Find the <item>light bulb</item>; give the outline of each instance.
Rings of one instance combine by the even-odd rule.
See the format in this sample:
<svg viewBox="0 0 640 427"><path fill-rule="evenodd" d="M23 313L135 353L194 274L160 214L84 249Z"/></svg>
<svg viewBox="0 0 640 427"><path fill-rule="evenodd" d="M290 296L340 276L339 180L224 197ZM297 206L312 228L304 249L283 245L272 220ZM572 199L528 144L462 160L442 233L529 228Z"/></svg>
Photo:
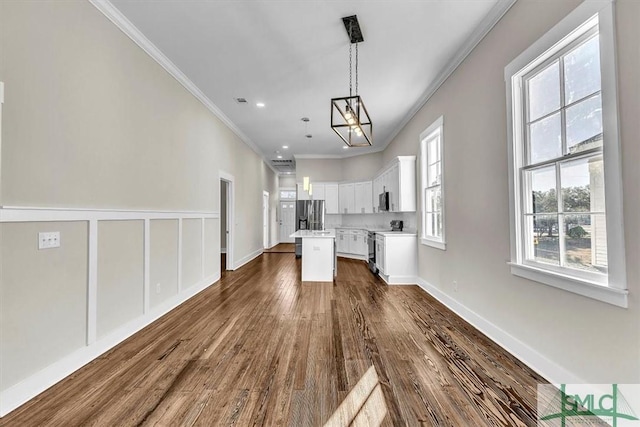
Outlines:
<svg viewBox="0 0 640 427"><path fill-rule="evenodd" d="M349 118L347 121L347 123L353 125L355 122L356 121L352 118Z"/></svg>
<svg viewBox="0 0 640 427"><path fill-rule="evenodd" d="M348 111L347 111L344 117L345 117L346 120L348 120L352 119L352 114Z"/></svg>

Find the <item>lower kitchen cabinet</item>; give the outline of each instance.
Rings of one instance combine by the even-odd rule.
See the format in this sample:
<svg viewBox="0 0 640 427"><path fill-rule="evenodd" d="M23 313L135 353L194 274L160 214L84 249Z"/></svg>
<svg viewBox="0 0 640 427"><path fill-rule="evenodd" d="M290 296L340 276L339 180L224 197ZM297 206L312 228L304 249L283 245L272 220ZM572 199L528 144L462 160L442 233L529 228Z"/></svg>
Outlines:
<svg viewBox="0 0 640 427"><path fill-rule="evenodd" d="M367 230L341 229L336 229L336 238L337 252L339 256L344 256L362 259L367 259L368 255Z"/></svg>
<svg viewBox="0 0 640 427"><path fill-rule="evenodd" d="M387 284L411 284L415 283L417 272L417 235L413 234L393 233L376 233L376 265L379 271L379 275Z"/></svg>

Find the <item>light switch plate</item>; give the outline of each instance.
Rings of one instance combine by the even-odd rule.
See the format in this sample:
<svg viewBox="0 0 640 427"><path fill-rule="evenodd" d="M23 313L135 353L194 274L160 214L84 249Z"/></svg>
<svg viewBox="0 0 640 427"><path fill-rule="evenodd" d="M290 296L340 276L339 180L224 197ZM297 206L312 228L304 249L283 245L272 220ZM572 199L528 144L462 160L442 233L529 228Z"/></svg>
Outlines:
<svg viewBox="0 0 640 427"><path fill-rule="evenodd" d="M60 232L43 232L38 234L38 249L47 249L60 247Z"/></svg>

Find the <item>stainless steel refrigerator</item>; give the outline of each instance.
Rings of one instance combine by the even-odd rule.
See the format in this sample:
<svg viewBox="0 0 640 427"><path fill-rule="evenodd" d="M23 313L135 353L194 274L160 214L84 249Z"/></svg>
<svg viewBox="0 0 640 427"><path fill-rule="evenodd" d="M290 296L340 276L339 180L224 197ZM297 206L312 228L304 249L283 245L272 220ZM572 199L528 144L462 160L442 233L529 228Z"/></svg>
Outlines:
<svg viewBox="0 0 640 427"><path fill-rule="evenodd" d="M324 208L325 200L300 200L296 202L296 231L301 230L324 230L324 216L325 210ZM298 258L302 256L302 238L295 238L295 253Z"/></svg>

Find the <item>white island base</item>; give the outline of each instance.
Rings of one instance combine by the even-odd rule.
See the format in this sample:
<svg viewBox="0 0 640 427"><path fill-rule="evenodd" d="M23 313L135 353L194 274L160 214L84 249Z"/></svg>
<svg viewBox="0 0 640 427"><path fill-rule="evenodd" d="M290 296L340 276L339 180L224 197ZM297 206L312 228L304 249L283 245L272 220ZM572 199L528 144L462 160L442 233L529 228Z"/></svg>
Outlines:
<svg viewBox="0 0 640 427"><path fill-rule="evenodd" d="M335 230L319 231L300 230L290 236L296 238L302 238L302 281L323 282L333 282L337 269L336 263L335 242Z"/></svg>

